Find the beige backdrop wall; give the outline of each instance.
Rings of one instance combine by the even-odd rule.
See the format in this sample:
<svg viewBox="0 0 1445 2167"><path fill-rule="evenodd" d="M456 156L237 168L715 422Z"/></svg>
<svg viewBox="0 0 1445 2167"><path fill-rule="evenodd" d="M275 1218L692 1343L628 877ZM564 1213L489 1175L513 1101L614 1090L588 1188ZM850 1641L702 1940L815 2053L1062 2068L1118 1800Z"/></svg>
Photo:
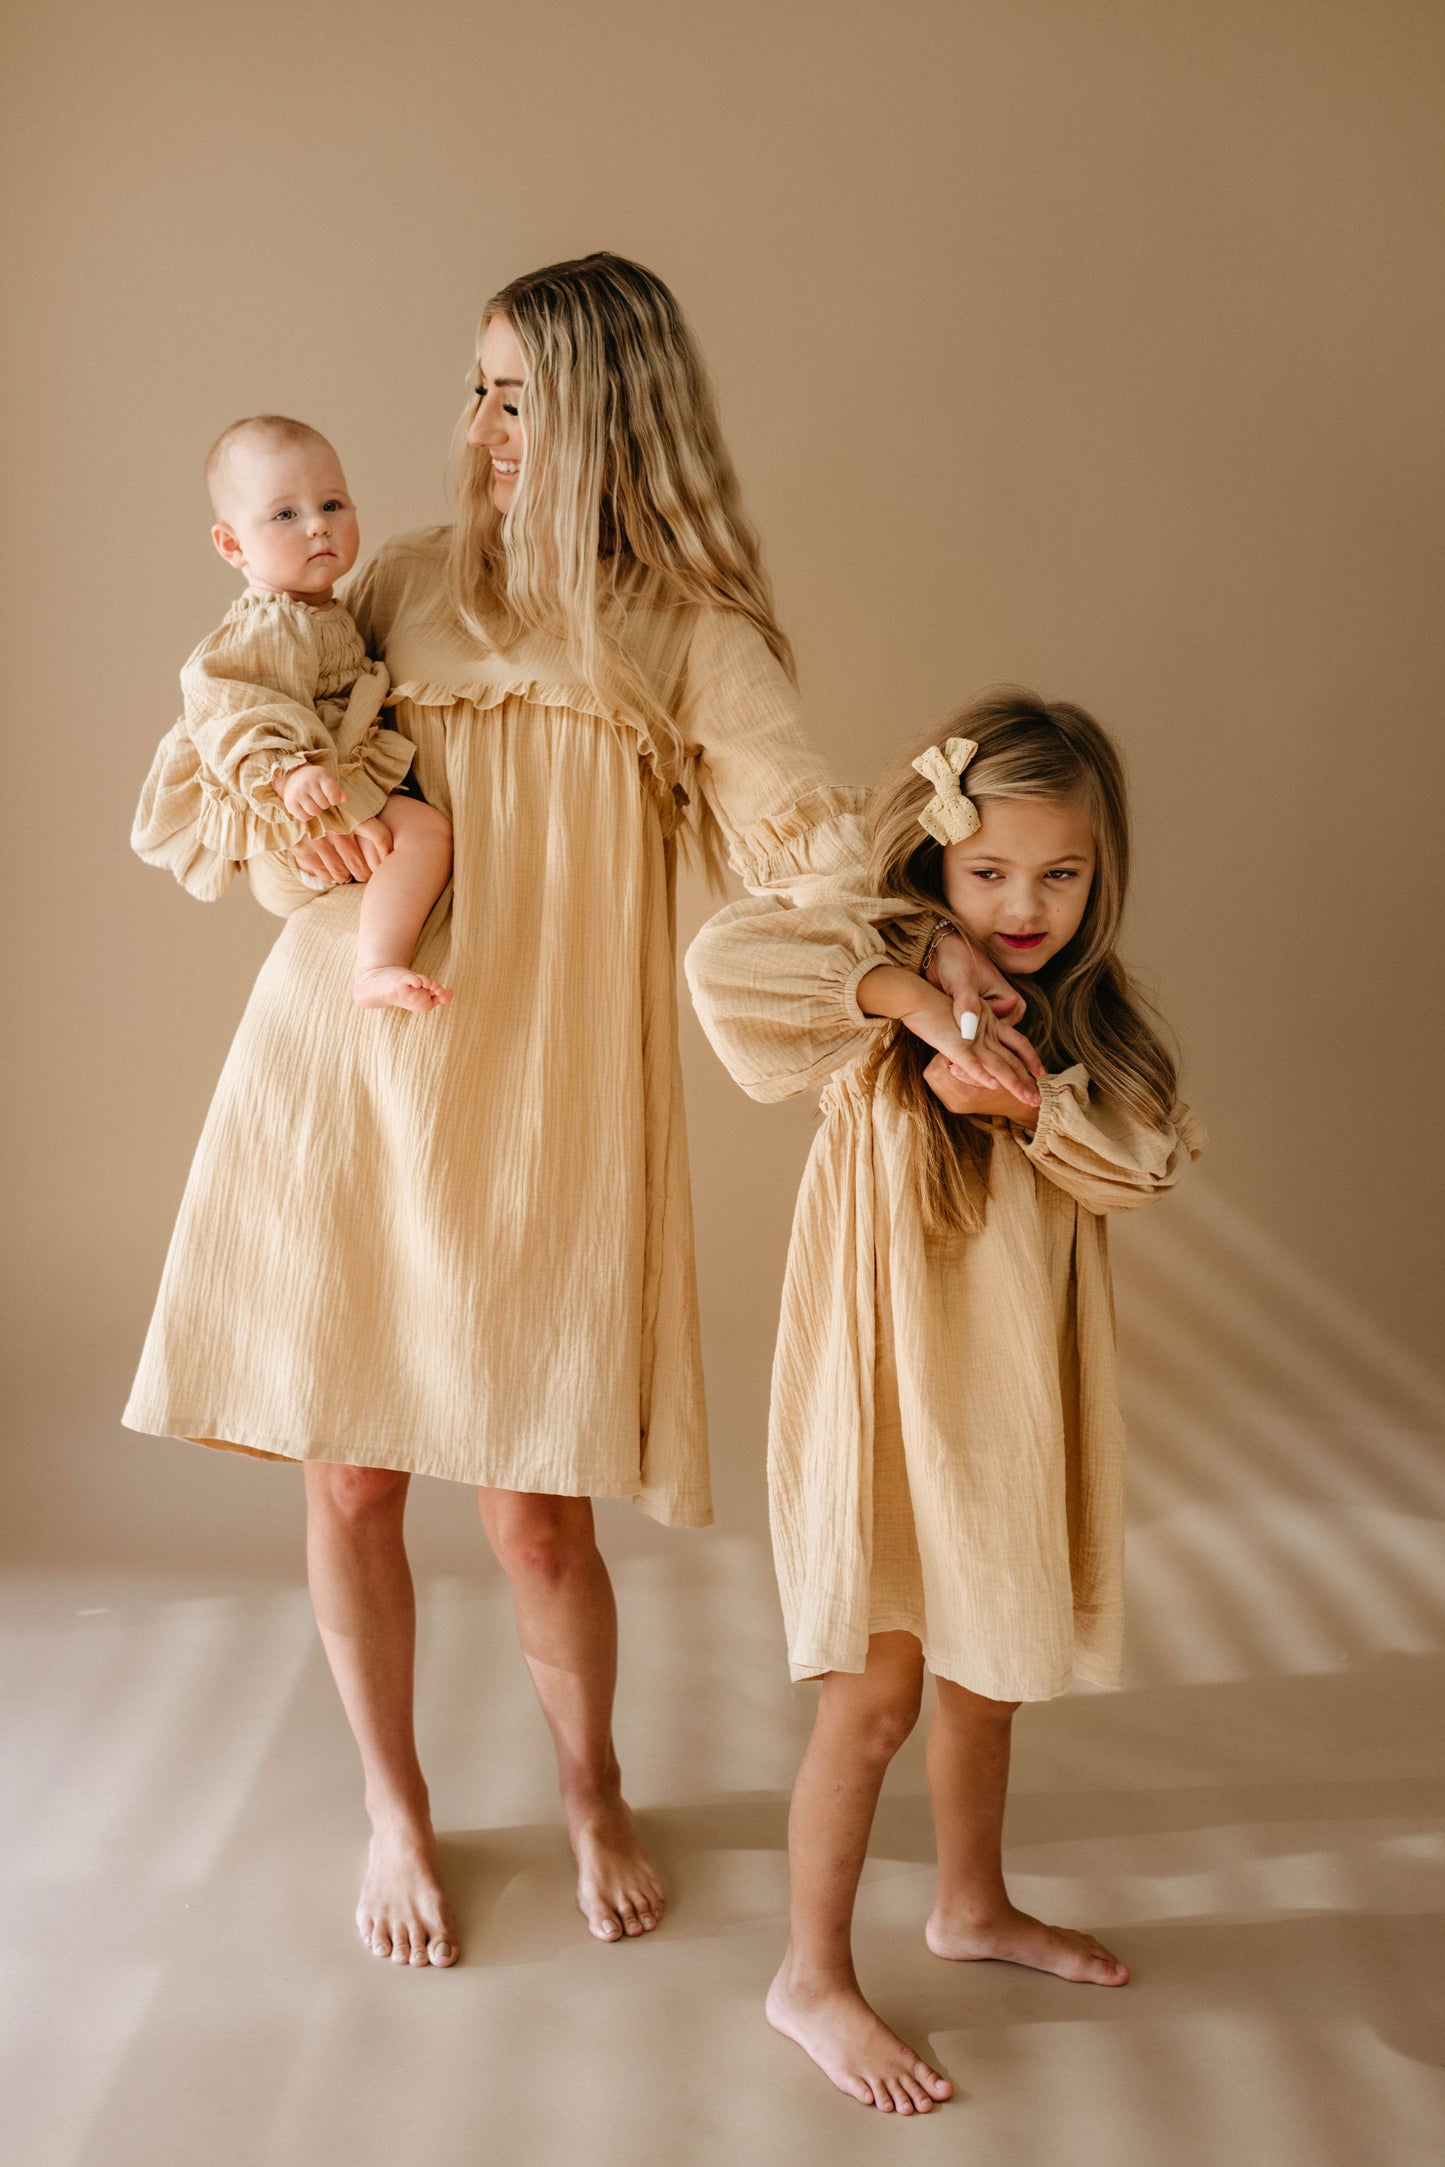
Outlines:
<svg viewBox="0 0 1445 2167"><path fill-rule="evenodd" d="M640 257L671 281L700 331L800 663L813 726L846 775L872 775L894 742L986 681L1013 677L1095 707L1128 748L1142 845L1132 945L1177 1024L1214 1149L1192 1199L1121 1245L1138 1409L1176 1426L1229 1380L1296 1414L1299 1448L1346 1484L1388 1481L1392 1436L1430 1417L1440 1045L1425 993L1439 892L1441 376L1441 12L1410 0L900 0L893 6L540 1L503 10L427 0L314 10L56 2L12 30L6 407L9 790L13 1405L6 1539L19 1554L273 1563L296 1556L295 1475L128 1436L116 1424L188 1159L225 1047L274 926L241 893L204 910L127 853L129 813L153 743L175 714L177 666L233 593L207 542L199 462L216 429L247 409L294 410L331 433L349 469L369 541L444 512L443 467L483 295L519 269L602 245ZM759 1525L762 1415L777 1285L809 1110L751 1108L715 1067L689 1018L686 1049L715 1441L725 1517ZM431 1485L417 1530L430 1560L474 1554L462 1498ZM1248 1495L1245 1433L1222 1480Z"/></svg>

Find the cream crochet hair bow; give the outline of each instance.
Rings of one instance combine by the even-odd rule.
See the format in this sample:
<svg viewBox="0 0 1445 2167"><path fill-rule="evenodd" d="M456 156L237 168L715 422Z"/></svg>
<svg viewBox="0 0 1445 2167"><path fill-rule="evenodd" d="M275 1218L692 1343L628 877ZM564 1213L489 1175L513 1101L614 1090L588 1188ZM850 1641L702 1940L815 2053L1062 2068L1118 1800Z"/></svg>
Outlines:
<svg viewBox="0 0 1445 2167"><path fill-rule="evenodd" d="M934 793L917 820L934 839L944 845L964 841L980 829L982 819L973 801L963 793L959 778L979 748L975 741L951 736L942 747L932 746L911 762L916 771L934 784Z"/></svg>

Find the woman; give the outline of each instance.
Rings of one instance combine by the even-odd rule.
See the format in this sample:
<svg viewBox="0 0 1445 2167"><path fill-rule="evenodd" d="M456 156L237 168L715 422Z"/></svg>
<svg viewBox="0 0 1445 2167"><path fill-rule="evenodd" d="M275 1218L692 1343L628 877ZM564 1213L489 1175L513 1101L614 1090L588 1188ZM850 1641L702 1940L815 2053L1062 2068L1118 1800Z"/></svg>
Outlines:
<svg viewBox="0 0 1445 2167"><path fill-rule="evenodd" d="M486 307L454 529L421 530L385 547L346 599L393 680L396 726L415 741L418 786L453 821L455 875L424 931L415 964L455 989L451 1007L426 1018L355 1008L348 985L363 864L348 837L307 845L307 869L349 883L292 914L260 975L221 1080L190 1178L127 1421L132 1427L306 1464L309 1576L322 1637L363 1762L373 1841L356 1919L364 1942L396 1963L449 1964L458 1954L412 1730L414 1600L401 1529L412 1474L468 1481L513 1593L519 1636L553 1737L583 1916L598 1939L616 1941L654 1928L666 1898L632 1826L610 1737L617 1637L611 1584L595 1543L591 1498L624 1494L664 1524L702 1526L710 1515L674 994L672 885L680 836L713 849L721 828L732 864L752 891L793 898L861 857L855 795L838 790L800 732L791 666L694 343L667 288L641 267L602 254L517 279Z"/></svg>

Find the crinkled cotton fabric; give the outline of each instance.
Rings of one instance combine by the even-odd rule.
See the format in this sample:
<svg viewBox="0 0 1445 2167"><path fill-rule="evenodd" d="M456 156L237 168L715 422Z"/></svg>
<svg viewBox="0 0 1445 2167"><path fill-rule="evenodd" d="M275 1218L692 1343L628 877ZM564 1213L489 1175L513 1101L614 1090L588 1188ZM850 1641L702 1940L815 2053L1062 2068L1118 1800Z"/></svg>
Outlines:
<svg viewBox="0 0 1445 2167"><path fill-rule="evenodd" d="M160 744L144 785L132 832L132 846L145 861L168 870L199 900L214 900L227 889L248 860L290 852L301 839L346 830L377 814L408 773L413 751L405 738L379 721L389 682L384 664L369 657L356 622L344 605L312 605L280 593L249 590L231 607L220 627L199 644L181 671L184 714ZM324 766L345 788L345 803L312 817L289 814L276 786L286 771L308 762Z"/></svg>
<svg viewBox="0 0 1445 2167"><path fill-rule="evenodd" d="M447 530L434 528L388 544L347 597L368 645L390 670L395 725L414 747L418 786L453 821L454 875L424 929L415 961L454 990L452 1004L427 1016L355 1007L350 987L360 889L343 887L293 910L262 970L223 1072L188 1182L126 1422L133 1427L277 1457L393 1468L526 1492L628 1496L661 1522L699 1526L711 1515L677 1032L673 903L677 829L715 817L740 876L753 890L805 897L862 854L858 794L838 789L802 733L795 692L759 634L738 612L634 602L626 641L681 747L673 755L648 719L594 697L560 644L537 635L502 653L460 629L442 599Z"/></svg>
<svg viewBox="0 0 1445 2167"><path fill-rule="evenodd" d="M774 1368L769 1439L770 1504L776 1565L794 1678L864 1669L870 1634L901 1629L917 1636L932 1671L992 1699L1041 1700L1061 1693L1076 1676L1105 1687L1119 1683L1123 1640L1123 1433L1117 1403L1106 1216L1166 1194L1204 1144L1186 1107L1157 1131L1103 1100L1079 1065L1045 1079L1035 1128L994 1121L982 1228L942 1243L926 1234L913 1173L906 1116L871 1084L866 1057L882 1024L858 1009L857 986L870 969L894 959L878 928L899 906L842 896L798 909L768 898L733 904L705 927L688 952L687 971L705 1031L738 1082L763 1101L822 1086L821 1119L797 1199Z"/></svg>

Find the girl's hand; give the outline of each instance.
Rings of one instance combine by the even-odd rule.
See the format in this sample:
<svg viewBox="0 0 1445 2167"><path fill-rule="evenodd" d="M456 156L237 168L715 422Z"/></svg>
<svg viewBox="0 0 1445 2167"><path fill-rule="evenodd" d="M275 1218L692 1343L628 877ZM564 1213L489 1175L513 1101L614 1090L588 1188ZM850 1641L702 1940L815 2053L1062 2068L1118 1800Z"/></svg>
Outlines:
<svg viewBox="0 0 1445 2167"><path fill-rule="evenodd" d="M971 1080L976 1065L973 1048L963 1039L949 998L926 979L899 966L884 963L867 972L857 986L856 999L865 1014L884 1016L899 1022L935 1050L945 1064L954 1067L964 1080Z"/></svg>
<svg viewBox="0 0 1445 2167"><path fill-rule="evenodd" d="M976 1020L976 1035L966 1041L963 1059L950 1055L959 1078L984 1094L1002 1089L1016 1101L1010 1115L1016 1119L1019 1104L1031 1112L1041 1102L1033 1080L1044 1075L1042 1063L1028 1040L1008 1019L1023 1012L1023 998L991 962L959 934L947 933L939 939L928 962L928 981L944 992L957 1019L972 1015Z"/></svg>
<svg viewBox="0 0 1445 2167"><path fill-rule="evenodd" d="M945 1107L953 1113L984 1118L1002 1118L1029 1127L1034 1109L1022 1107L1013 1093L996 1086L984 1090L961 1078L951 1063L943 1055L936 1055L923 1071L924 1082Z"/></svg>
<svg viewBox="0 0 1445 2167"><path fill-rule="evenodd" d="M345 801L345 793L338 782L325 768L308 762L287 771L276 786L286 810L295 818L309 818Z"/></svg>

